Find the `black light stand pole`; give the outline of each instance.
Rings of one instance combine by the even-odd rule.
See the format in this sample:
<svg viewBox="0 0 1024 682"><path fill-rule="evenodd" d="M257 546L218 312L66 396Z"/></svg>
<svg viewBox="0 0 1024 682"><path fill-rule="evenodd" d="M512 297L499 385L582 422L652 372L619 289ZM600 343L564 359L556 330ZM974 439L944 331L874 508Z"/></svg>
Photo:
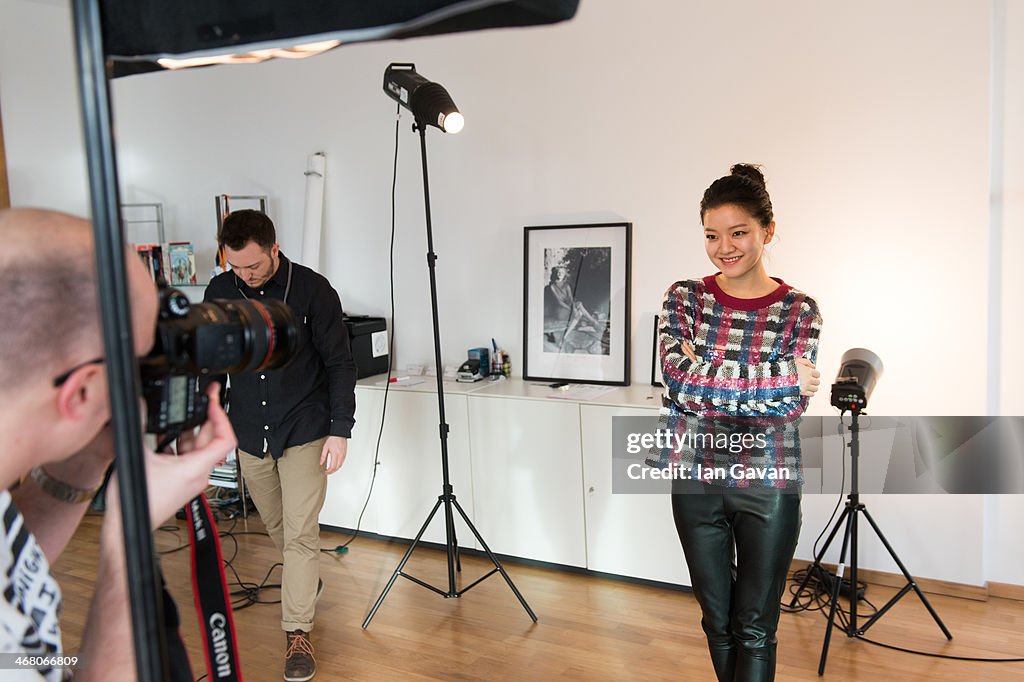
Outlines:
<svg viewBox="0 0 1024 682"><path fill-rule="evenodd" d="M843 512L833 527L825 543L809 569L790 603L790 607L795 607L801 594L813 575L823 576L828 575L821 564L824 555L845 520L845 529L835 577L831 581L829 612L818 670L819 677L824 673L833 627L840 629L850 638L860 637L900 599L913 589L948 640L953 637L902 562L863 503L859 499L859 424L860 408L853 408L851 412L851 490ZM858 582L858 514L863 514L880 540L907 580L907 584L860 627L857 622ZM846 625L835 625L840 588L843 581L846 553L850 548L850 580L849 584L850 620Z"/></svg>
<svg viewBox="0 0 1024 682"><path fill-rule="evenodd" d="M135 361L123 236L119 213L119 200L109 92L98 0L74 0L74 25L87 162L90 181L92 218L98 276L97 280L119 484L132 629L138 680L168 680L168 656L162 627L163 619L150 522L137 396L141 395Z"/></svg>
<svg viewBox="0 0 1024 682"><path fill-rule="evenodd" d="M438 502L443 503L445 519L448 580L448 588L447 597L457 597L455 582L455 561L458 547L454 529L452 502L454 498L449 472L448 441L449 426L446 421L443 386L443 373L440 340L440 332L435 271L437 258L432 241L432 225L425 135L426 125L417 120L420 141L422 173L423 177L428 270L432 308L432 318L437 390L439 418L439 433L442 464L443 490Z"/></svg>
<svg viewBox="0 0 1024 682"><path fill-rule="evenodd" d="M815 567L820 575L824 575L824 571L820 565L820 560L845 516L846 520L845 530L837 567L836 575L831 586L829 612L818 671L819 676L823 675L836 614L840 588L844 576L846 552L852 538L850 590L850 621L846 628L842 628L849 638L855 636L857 616L857 595L858 525L857 512L863 509L859 499L859 409L852 409L851 414L851 490L844 511L815 561ZM808 577L815 571L808 570Z"/></svg>
<svg viewBox="0 0 1024 682"><path fill-rule="evenodd" d="M449 427L445 419L443 379L435 270L437 257L433 249L429 186L425 136L427 124L417 119L413 129L419 132L420 140L428 253L427 258L430 286L439 417L439 433L442 461L443 489L441 494L387 584L363 622L362 627L367 627L399 576L406 578L446 598L457 598L496 572L500 573L532 620L536 622L537 618L519 591L458 502L450 482L447 442ZM404 572L404 568L436 513L443 504L445 513L448 589L444 591ZM455 532L453 507L460 515L474 535L495 567L461 591L457 589L455 576L459 553L458 544Z"/></svg>

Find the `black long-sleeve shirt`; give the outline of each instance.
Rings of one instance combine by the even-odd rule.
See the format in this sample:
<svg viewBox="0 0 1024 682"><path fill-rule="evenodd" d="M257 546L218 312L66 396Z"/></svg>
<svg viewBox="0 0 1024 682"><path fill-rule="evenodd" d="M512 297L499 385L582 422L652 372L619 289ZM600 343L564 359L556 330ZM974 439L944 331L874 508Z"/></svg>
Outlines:
<svg viewBox="0 0 1024 682"><path fill-rule="evenodd" d="M286 303L293 310L301 327L299 349L292 362L282 369L232 374L229 413L241 450L261 457L268 450L275 460L281 457L285 448L296 446L330 435L349 438L354 424L355 402L354 388L357 374L339 296L326 278L307 267L292 262L280 253L280 263L274 276L258 289L251 289L231 271L214 277L205 291L204 300L225 299L284 300L290 267L292 280Z"/></svg>

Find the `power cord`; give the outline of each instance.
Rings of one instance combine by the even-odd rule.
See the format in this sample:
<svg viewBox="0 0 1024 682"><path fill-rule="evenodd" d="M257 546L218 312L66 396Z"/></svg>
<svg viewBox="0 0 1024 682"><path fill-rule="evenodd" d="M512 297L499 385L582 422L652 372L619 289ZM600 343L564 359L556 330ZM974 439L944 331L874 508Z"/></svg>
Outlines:
<svg viewBox="0 0 1024 682"><path fill-rule="evenodd" d="M260 592L265 589L280 589L280 583L268 583L270 576L276 568L283 566L280 562L273 564L259 584L242 580L233 564L239 552L237 536L248 535L270 536L266 531L235 531L238 519L236 514L226 516L215 511L214 516L215 523L231 519L231 526L225 530L218 529L218 536L221 540L222 552L226 540L232 543L231 555L222 559L226 575L229 571L234 578L234 581L226 581L232 601L232 610L240 610L256 604L280 604L280 599L270 600L260 599ZM191 547L189 541L182 542L179 540L178 545L170 549L159 551L158 555L168 555ZM170 524L158 527L158 531L171 533L176 536L183 529L178 526ZM238 589L231 590L232 586Z"/></svg>
<svg viewBox="0 0 1024 682"><path fill-rule="evenodd" d="M338 556L348 552L348 547L359 535L362 519L369 502L380 463L380 448L387 410L387 404L393 369L395 328L395 308L394 265L396 222L396 201L397 169L399 146L399 129L401 118L401 106L396 104L396 112L392 186L391 191L391 228L389 276L390 280L390 297L391 331L389 337L388 371L385 386L381 422L375 447L373 468L366 498L357 519L356 528L348 540L332 549L320 548L322 553Z"/></svg>

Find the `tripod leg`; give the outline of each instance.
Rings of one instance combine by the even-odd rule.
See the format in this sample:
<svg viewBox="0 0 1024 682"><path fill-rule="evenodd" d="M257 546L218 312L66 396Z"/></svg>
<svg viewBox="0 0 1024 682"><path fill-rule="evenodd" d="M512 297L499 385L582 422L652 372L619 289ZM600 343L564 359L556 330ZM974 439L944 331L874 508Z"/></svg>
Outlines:
<svg viewBox="0 0 1024 682"><path fill-rule="evenodd" d="M864 508L863 513L890 555L896 563L907 580L910 587L914 590L941 630L948 640L954 639L952 635L938 615L913 578L899 558L868 511ZM862 631L866 631L888 607L888 604L866 623Z"/></svg>
<svg viewBox="0 0 1024 682"><path fill-rule="evenodd" d="M363 622L362 628L366 629L378 609L381 605L420 541L422 536L440 507L443 499L439 497L432 510L418 532L387 584Z"/></svg>
<svg viewBox="0 0 1024 682"><path fill-rule="evenodd" d="M497 558L492 552L483 538L470 520L468 516L456 500L452 499L453 504L463 519L482 547L489 558L505 580L517 598L532 620L537 623L537 617L504 569L502 565Z"/></svg>
<svg viewBox="0 0 1024 682"><path fill-rule="evenodd" d="M839 595L839 591L844 569L846 554L851 537L853 517L855 513L848 505L846 523L843 541L837 566L837 575L832 587L830 598L830 606L821 656L818 671L819 677L824 674L828 651L833 628Z"/></svg>
<svg viewBox="0 0 1024 682"><path fill-rule="evenodd" d="M848 503L834 525L833 528L821 549L815 557L813 563L802 580L789 605L790 608L795 608L800 595L806 587L809 581L815 573L821 574L823 570L821 566L821 561L841 526L842 527L843 521L850 513L850 506Z"/></svg>
<svg viewBox="0 0 1024 682"><path fill-rule="evenodd" d="M459 547L455 525L453 516L450 527L448 537L452 538L450 541L453 548L455 563L455 568L457 572L461 573L461 552ZM453 494L452 499L453 503L457 503Z"/></svg>

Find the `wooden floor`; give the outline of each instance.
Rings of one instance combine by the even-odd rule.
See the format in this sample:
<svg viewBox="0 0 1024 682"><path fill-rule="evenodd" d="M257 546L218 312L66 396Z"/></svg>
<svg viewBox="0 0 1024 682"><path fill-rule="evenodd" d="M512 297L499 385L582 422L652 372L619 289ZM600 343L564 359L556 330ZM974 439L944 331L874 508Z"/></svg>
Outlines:
<svg viewBox="0 0 1024 682"><path fill-rule="evenodd" d="M459 599L446 599L400 578L366 631L360 625L406 549L405 545L360 537L339 557L323 554L321 573L326 585L312 637L320 670L316 679L393 680L714 680L694 598L689 593L507 562L510 575L540 619L534 625L499 575L494 575ZM947 643L915 595L906 596L869 631L869 638L900 646L969 657L1024 657L1024 602L994 599L984 602L937 596L930 600L956 639ZM925 680L1024 680L1024 664L950 661L908 654L849 639L836 630L824 679L858 682ZM54 571L64 590L64 639L66 652L77 652L94 575L100 516L88 516ZM282 679L284 644L278 604L252 606L235 613L244 676L251 681ZM820 613L783 614L780 625L777 680L816 680L825 620ZM183 630L197 676L204 673L188 572L188 549L162 556L165 574L182 610ZM278 559L268 537L254 534L236 536L239 552L233 564L243 580L259 582ZM447 586L445 554L419 547L406 570L436 585ZM178 532L157 532L157 549L166 550L188 541L182 521ZM490 568L485 558L465 557L463 564L466 585ZM880 605L896 590L871 585L867 597ZM234 532L262 532L258 517L238 522ZM324 531L321 546L334 547L345 537ZM226 559L233 551L233 541L222 539ZM281 579L277 568L270 582ZM278 599L275 590L264 598Z"/></svg>

